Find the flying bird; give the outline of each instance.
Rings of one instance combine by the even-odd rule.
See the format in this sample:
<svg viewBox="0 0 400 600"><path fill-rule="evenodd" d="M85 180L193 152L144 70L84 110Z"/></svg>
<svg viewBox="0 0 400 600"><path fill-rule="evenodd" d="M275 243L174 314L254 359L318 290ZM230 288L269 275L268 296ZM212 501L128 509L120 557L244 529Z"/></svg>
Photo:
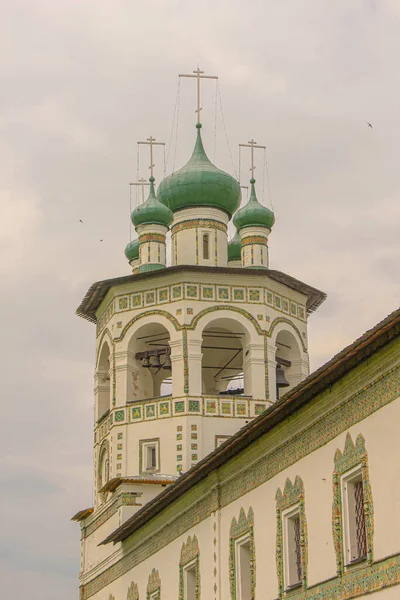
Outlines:
<svg viewBox="0 0 400 600"><path fill-rule="evenodd" d="M369 122L367 122L368 128L369 126L372 130L373 127L371 123Z"/></svg>
<svg viewBox="0 0 400 600"><path fill-rule="evenodd" d="M81 219L78 221L81 223L83 223L83 220Z"/></svg>
<svg viewBox="0 0 400 600"><path fill-rule="evenodd" d="M104 241L102 240L104 239L100 239L100 242Z"/></svg>

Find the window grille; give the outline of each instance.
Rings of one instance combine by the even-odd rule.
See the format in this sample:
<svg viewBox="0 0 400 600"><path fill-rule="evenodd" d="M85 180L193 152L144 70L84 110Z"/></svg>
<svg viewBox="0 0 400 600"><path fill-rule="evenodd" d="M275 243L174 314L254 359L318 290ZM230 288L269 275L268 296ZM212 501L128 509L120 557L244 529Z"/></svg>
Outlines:
<svg viewBox="0 0 400 600"><path fill-rule="evenodd" d="M358 558L366 557L367 553L366 532L365 523L364 502L363 483L361 479L354 484L355 510L356 533L357 549Z"/></svg>
<svg viewBox="0 0 400 600"><path fill-rule="evenodd" d="M296 562L297 576L299 583L302 579L302 559L301 554L300 531L300 518L298 514L293 520L294 530L294 538L295 550Z"/></svg>

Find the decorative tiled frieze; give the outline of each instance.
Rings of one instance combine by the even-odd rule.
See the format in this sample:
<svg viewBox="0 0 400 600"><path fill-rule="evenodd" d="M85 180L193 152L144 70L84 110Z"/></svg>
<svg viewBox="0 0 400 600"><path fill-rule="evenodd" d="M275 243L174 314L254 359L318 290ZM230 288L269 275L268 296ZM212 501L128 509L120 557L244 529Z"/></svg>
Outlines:
<svg viewBox="0 0 400 600"><path fill-rule="evenodd" d="M242 248L248 245L256 244L257 245L263 245L268 246L268 241L267 237L262 236L258 235L251 235L253 236L248 236L242 239L241 246L242 244Z"/></svg>
<svg viewBox="0 0 400 600"><path fill-rule="evenodd" d="M305 307L281 295L272 292L264 288L256 288L249 286L240 287L231 285L217 286L213 284L201 284L193 282L187 282L183 284L176 284L155 288L150 290L137 292L116 297L98 319L97 330L97 336L101 333L115 312L122 312L154 306L158 303L167 303L180 301L184 298L194 300L210 302L215 302L215 300L228 301L235 303L265 304L280 312L287 314L304 321L305 317Z"/></svg>
<svg viewBox="0 0 400 600"><path fill-rule="evenodd" d="M254 400L249 397L225 396L189 396L175 397L165 396L153 399L132 402L122 409L114 409L106 419L100 422L96 430L98 444L105 438L113 427L128 423L138 423L144 421L169 418L176 416L191 415L233 417L253 417L259 415L270 405L270 401Z"/></svg>
<svg viewBox="0 0 400 600"><path fill-rule="evenodd" d="M200 557L198 541L196 535L193 535L193 537L189 536L186 542L182 546L179 564L179 600L185 600L184 577L184 570L189 564L195 571L195 599L200 600L200 572L199 563Z"/></svg>
<svg viewBox="0 0 400 600"><path fill-rule="evenodd" d="M337 448L334 459L335 467L333 475L333 494L332 517L332 526L334 546L336 555L337 571L338 575L342 576L344 572L343 521L341 484L341 477L347 472L356 467L361 467L365 524L367 543L367 560L370 565L373 561L374 513L373 501L369 476L368 459L364 437L359 433L355 445L349 433L347 434L343 453Z"/></svg>
<svg viewBox="0 0 400 600"><path fill-rule="evenodd" d="M183 221L172 226L171 232L173 236L180 231L188 229L199 228L210 228L222 231L226 233L227 231L227 226L219 221L212 219L191 219L189 220Z"/></svg>
<svg viewBox="0 0 400 600"><path fill-rule="evenodd" d="M236 564L237 557L236 546L238 540L247 536L250 547L250 580L251 598L255 599L256 581L256 559L254 537L254 515L253 510L250 506L247 517L243 508L240 509L239 518L238 520L234 517L231 523L229 538L229 575L231 600L238 600Z"/></svg>
<svg viewBox="0 0 400 600"><path fill-rule="evenodd" d="M151 242L160 243L165 243L165 235L158 233L145 233L139 236L139 240L140 244Z"/></svg>
<svg viewBox="0 0 400 600"><path fill-rule="evenodd" d="M282 511L294 505L298 505L300 522L300 542L301 564L302 579L301 583L304 591L307 587L308 549L308 541L307 524L305 512L304 487L302 479L297 475L293 485L289 478L286 481L283 494L279 488L276 494L277 516L277 531L276 554L276 561L278 581L279 598L283 598L289 595L285 592L285 588L284 575L284 553L283 524Z"/></svg>

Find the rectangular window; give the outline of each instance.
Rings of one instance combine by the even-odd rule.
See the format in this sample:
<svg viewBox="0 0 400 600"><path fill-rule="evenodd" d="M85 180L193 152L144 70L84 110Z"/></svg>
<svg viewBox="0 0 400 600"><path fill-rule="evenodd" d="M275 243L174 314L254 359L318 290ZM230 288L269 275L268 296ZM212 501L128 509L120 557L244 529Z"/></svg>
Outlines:
<svg viewBox="0 0 400 600"><path fill-rule="evenodd" d="M184 600L196 600L196 566L194 562L189 564L184 567Z"/></svg>
<svg viewBox="0 0 400 600"><path fill-rule="evenodd" d="M202 235L203 251L203 259L209 259L209 235L210 234L206 233Z"/></svg>
<svg viewBox="0 0 400 600"><path fill-rule="evenodd" d="M237 600L252 600L251 591L251 558L250 539L247 537L236 542L236 554L237 576L237 584L238 596Z"/></svg>
<svg viewBox="0 0 400 600"><path fill-rule="evenodd" d="M300 510L297 505L296 507L292 507L283 515L284 531L284 542L285 586L288 589L301 585L303 574L301 542L301 529Z"/></svg>
<svg viewBox="0 0 400 600"><path fill-rule="evenodd" d="M365 523L364 500L363 483L361 469L358 467L350 473L342 477L342 487L344 531L344 550L345 564L349 565L366 559L367 555L366 527Z"/></svg>
<svg viewBox="0 0 400 600"><path fill-rule="evenodd" d="M160 471L160 454L159 439L154 440L140 440L139 444L140 448L141 463L140 467L142 472L149 472L151 473Z"/></svg>

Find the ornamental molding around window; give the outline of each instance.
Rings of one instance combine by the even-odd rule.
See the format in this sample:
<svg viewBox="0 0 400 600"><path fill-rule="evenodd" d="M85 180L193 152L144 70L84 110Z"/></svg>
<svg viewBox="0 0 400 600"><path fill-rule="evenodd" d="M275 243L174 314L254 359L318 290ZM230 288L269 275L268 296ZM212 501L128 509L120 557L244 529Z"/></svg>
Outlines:
<svg viewBox="0 0 400 600"><path fill-rule="evenodd" d="M237 600L237 579L236 548L236 541L247 535L250 545L250 577L251 599L254 600L255 596L256 580L256 560L255 553L254 530L254 513L252 507L250 507L247 516L243 508L240 508L239 519L233 518L230 527L230 536L229 573L231 600Z"/></svg>
<svg viewBox="0 0 400 600"><path fill-rule="evenodd" d="M146 598L148 600L160 600L161 596L161 582L158 570L153 568L150 575L149 575L147 588L146 593L147 591Z"/></svg>
<svg viewBox="0 0 400 600"><path fill-rule="evenodd" d="M181 551L179 566L179 600L184 600L184 596L185 592L184 587L184 573L186 565L193 563L195 568L196 590L195 594L196 600L200 600L200 574L199 561L200 557L198 541L196 535L193 535L193 537L189 536L186 542L183 543Z"/></svg>
<svg viewBox="0 0 400 600"><path fill-rule="evenodd" d="M283 493L279 487L276 494L277 516L277 531L276 554L276 563L278 580L279 598L283 598L287 595L285 591L284 570L284 554L283 523L282 512L291 507L297 505L299 509L300 525L300 537L302 576L301 584L304 591L307 587L308 553L308 537L307 522L305 512L305 498L304 485L302 479L297 475L293 484L287 477Z"/></svg>
<svg viewBox="0 0 400 600"><path fill-rule="evenodd" d="M132 582L128 589L127 596L127 600L139 600L139 596L138 585L134 582Z"/></svg>
<svg viewBox="0 0 400 600"><path fill-rule="evenodd" d="M334 460L335 467L333 475L333 494L332 517L333 539L336 556L337 572L340 577L344 575L344 534L342 498L341 481L342 476L352 469L360 467L362 478L364 505L365 524L367 543L367 561L370 566L373 562L374 510L369 476L368 457L365 445L365 440L362 434L358 434L355 445L352 439L350 433L347 433L343 454L339 449L336 450Z"/></svg>

